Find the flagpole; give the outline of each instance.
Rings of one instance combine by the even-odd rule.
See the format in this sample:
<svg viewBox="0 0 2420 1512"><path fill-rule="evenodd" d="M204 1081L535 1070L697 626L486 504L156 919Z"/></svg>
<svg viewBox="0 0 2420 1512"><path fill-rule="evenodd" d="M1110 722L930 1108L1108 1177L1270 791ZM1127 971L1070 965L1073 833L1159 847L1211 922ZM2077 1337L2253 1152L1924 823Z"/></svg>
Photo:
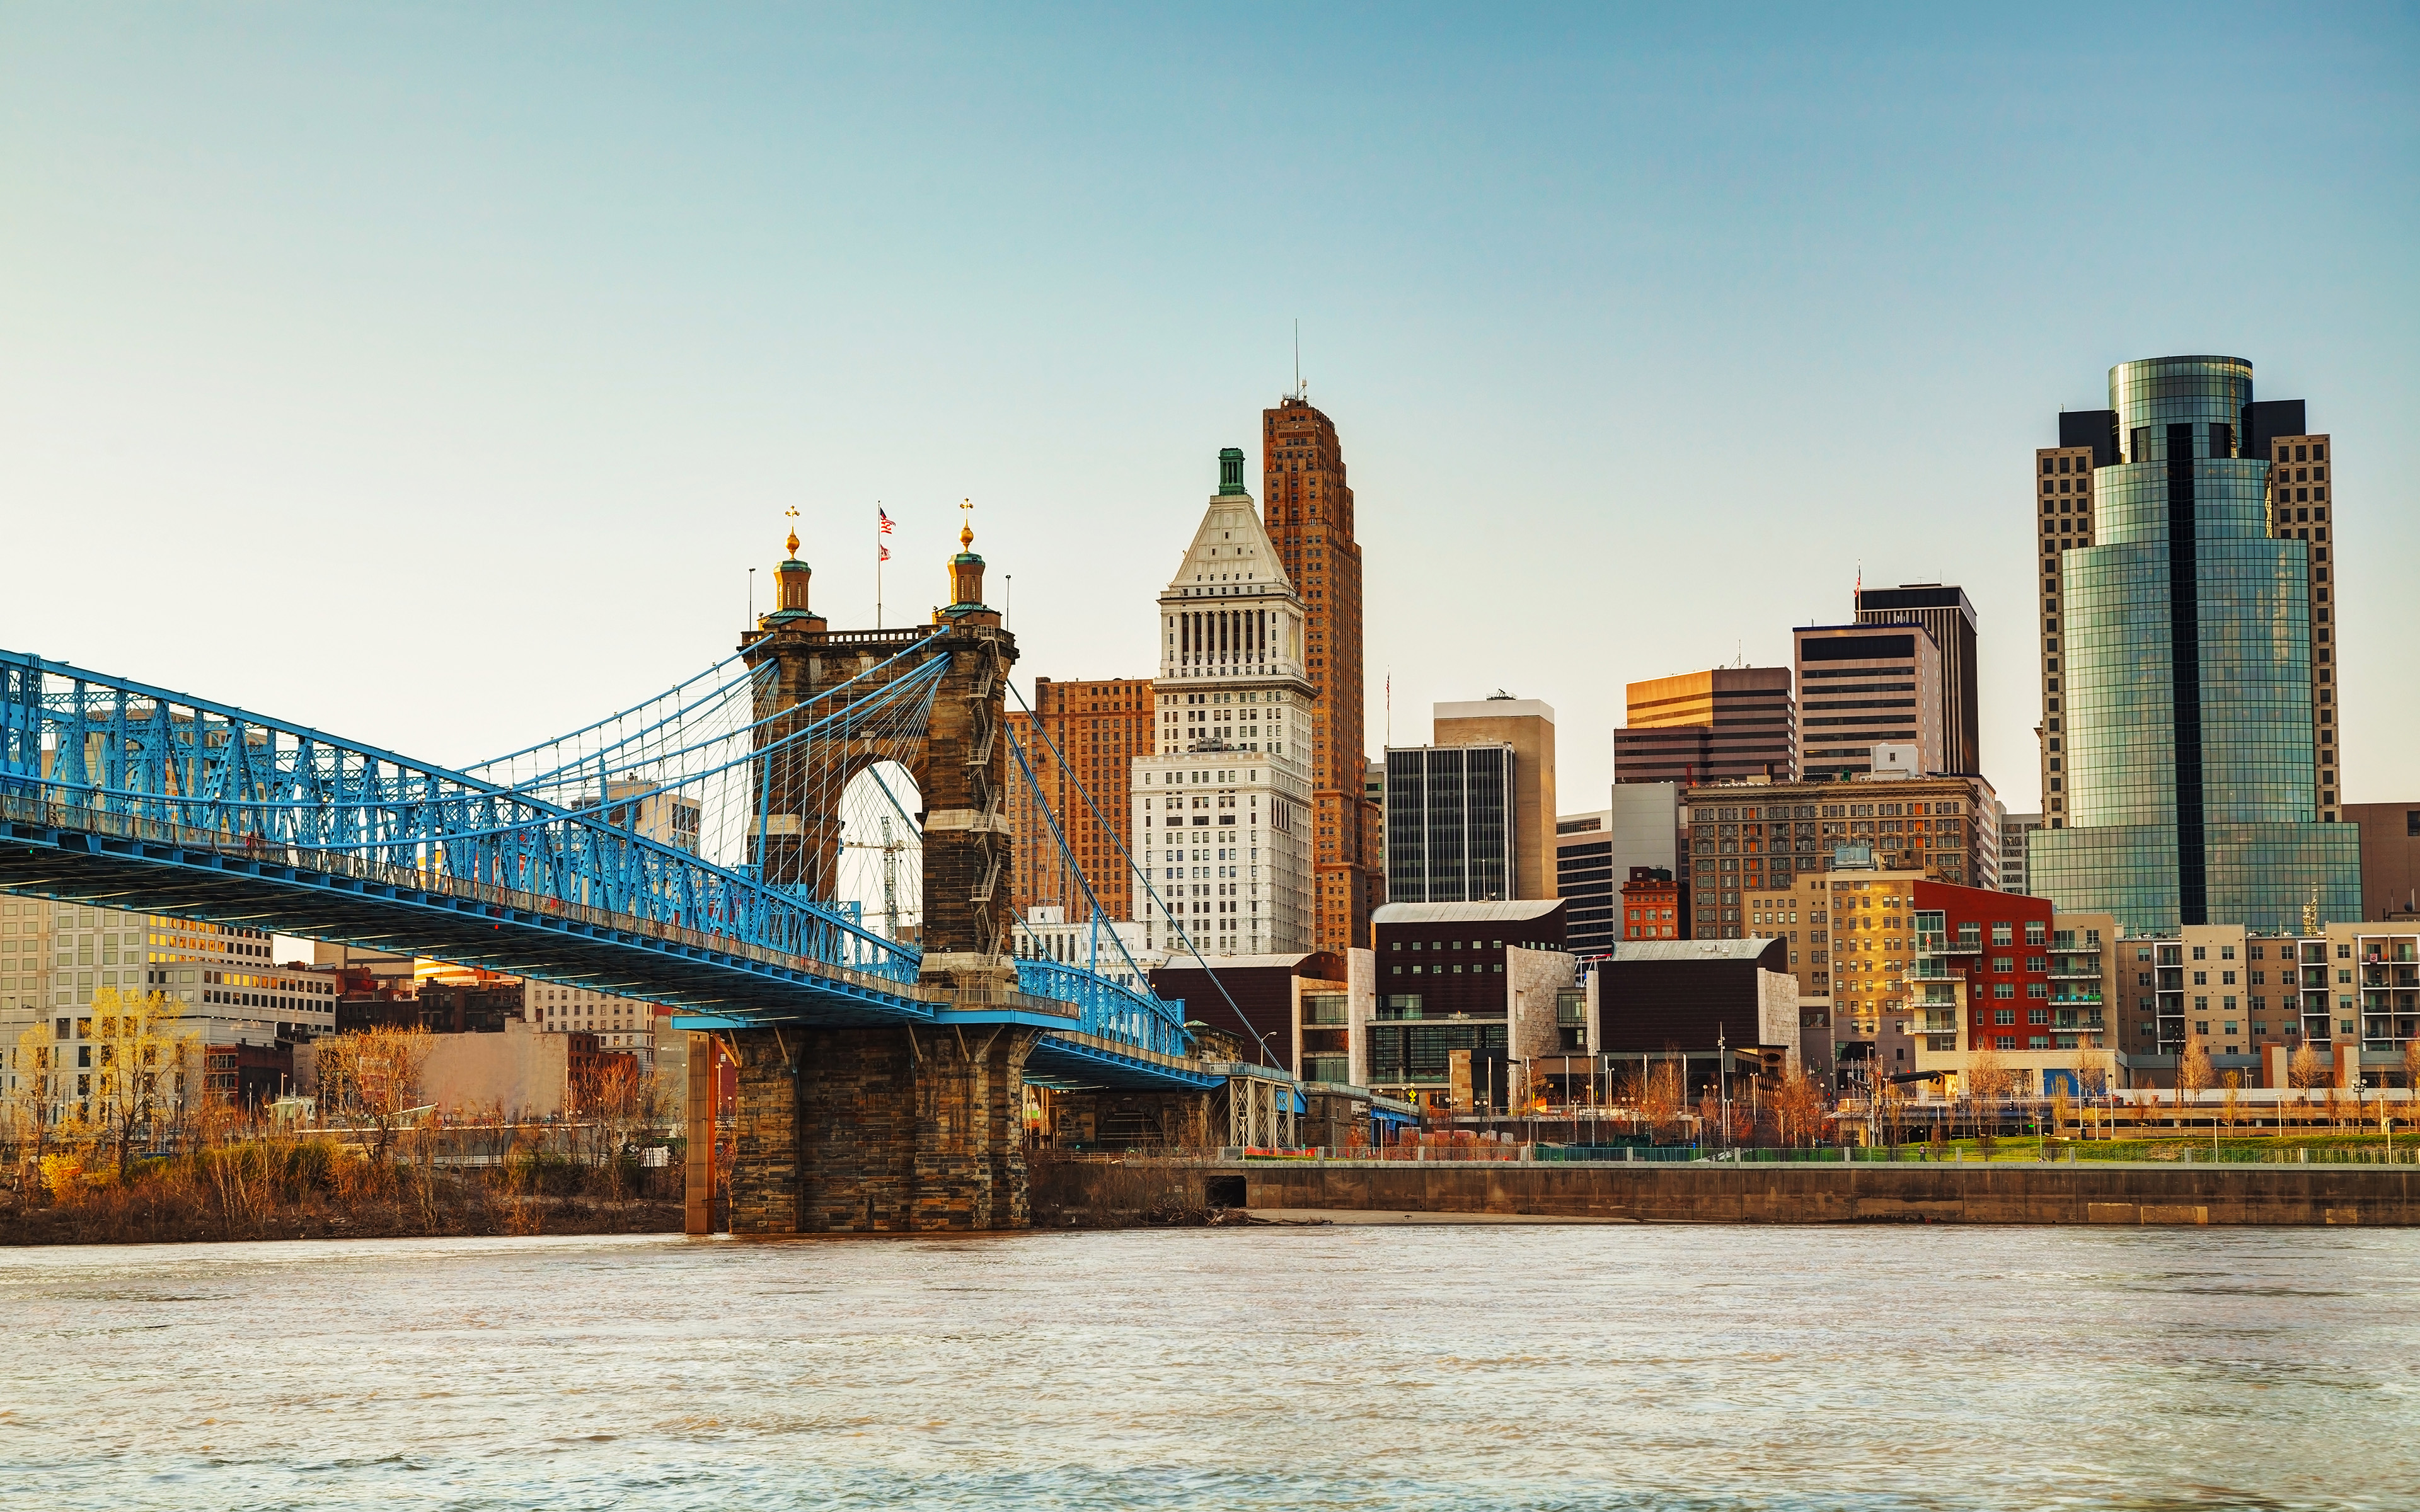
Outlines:
<svg viewBox="0 0 2420 1512"><path fill-rule="evenodd" d="M882 628L882 563L886 551L880 528L881 511L877 501L876 625L875 628L878 631Z"/></svg>

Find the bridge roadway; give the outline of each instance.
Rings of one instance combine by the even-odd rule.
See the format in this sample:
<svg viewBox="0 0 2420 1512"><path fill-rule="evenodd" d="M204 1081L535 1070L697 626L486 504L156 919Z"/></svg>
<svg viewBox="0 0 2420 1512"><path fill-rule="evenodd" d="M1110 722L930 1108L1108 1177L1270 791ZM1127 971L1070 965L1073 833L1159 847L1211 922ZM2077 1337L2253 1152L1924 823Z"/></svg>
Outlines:
<svg viewBox="0 0 2420 1512"><path fill-rule="evenodd" d="M994 1002L963 1005L952 991L906 979L900 971L851 967L437 872L382 866L354 853L231 844L224 834L0 792L0 888L78 903L211 921L441 960L689 1009L676 1027L734 1030L785 1025L861 1026L905 1023L968 1027L1013 1025L1044 1031L1026 1073L1046 1086L1211 1088L1222 1080L1195 1062L1088 1028L1083 1004L1021 990Z"/></svg>

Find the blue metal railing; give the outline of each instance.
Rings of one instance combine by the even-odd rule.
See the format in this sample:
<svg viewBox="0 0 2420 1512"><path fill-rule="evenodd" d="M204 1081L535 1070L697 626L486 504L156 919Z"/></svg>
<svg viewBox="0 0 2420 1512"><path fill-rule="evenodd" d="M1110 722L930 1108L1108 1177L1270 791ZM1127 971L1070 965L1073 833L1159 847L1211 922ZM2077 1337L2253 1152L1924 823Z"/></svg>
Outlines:
<svg viewBox="0 0 2420 1512"><path fill-rule="evenodd" d="M1079 1011L1078 1030L1165 1055L1182 1057L1190 1054L1190 1040L1184 1030L1184 1005L1131 989L1084 968L1044 960L1017 960L1019 990L1033 996L1074 1004Z"/></svg>

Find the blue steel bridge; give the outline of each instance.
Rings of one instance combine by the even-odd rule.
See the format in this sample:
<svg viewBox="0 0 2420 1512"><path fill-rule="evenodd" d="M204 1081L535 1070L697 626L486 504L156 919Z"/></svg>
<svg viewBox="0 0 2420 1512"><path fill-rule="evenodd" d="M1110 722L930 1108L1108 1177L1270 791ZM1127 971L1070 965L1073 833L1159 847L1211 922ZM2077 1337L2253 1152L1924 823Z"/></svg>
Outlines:
<svg viewBox="0 0 2420 1512"><path fill-rule="evenodd" d="M933 761L937 697L950 678L949 626L829 636L812 620L821 684L783 687L783 659L737 655L671 690L566 735L464 769L448 768L281 718L28 654L0 652L0 887L33 895L207 920L442 960L674 1005L693 1027L740 1031L906 1026L965 1036L1006 1026L1037 1031L1023 1076L1064 1088L1204 1089L1223 1082L1194 1057L1183 1007L1078 965L1018 959L1008 980L978 992L928 971L921 949L876 930L833 895L846 793L871 794L898 835L923 842L946 823L979 831L1001 805L996 792L948 816L920 812L900 774L923 776ZM942 890L1006 903L1007 877L938 867L928 852L922 883L928 919ZM1009 780L1032 782L1029 757L1006 728ZM1060 860L1088 893L1063 837Z"/></svg>

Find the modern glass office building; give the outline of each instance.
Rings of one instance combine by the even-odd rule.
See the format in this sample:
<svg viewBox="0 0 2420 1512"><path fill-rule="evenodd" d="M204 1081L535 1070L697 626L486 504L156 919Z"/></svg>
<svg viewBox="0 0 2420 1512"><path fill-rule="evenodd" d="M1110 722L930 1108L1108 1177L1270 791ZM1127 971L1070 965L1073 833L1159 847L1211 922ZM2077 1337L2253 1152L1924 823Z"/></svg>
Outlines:
<svg viewBox="0 0 2420 1512"><path fill-rule="evenodd" d="M1505 901L1512 896L1517 862L1514 815L1515 749L1508 743L1387 748L1385 827L1388 903Z"/></svg>
<svg viewBox="0 0 2420 1512"><path fill-rule="evenodd" d="M2062 417L2062 442L2107 424L2089 443L2111 462L2089 470L2099 516L2092 544L2058 551L2046 635L2045 767L2063 780L2066 824L2032 835L2030 890L2070 912L2110 912L2129 933L2155 933L2219 920L2270 932L2299 928L2306 906L2327 920L2360 917L2359 836L2355 826L2317 822L2310 542L2273 536L2267 448L2244 442L2258 424L2250 363L2228 357L2176 357L2124 363L2111 370L2109 411Z"/></svg>

